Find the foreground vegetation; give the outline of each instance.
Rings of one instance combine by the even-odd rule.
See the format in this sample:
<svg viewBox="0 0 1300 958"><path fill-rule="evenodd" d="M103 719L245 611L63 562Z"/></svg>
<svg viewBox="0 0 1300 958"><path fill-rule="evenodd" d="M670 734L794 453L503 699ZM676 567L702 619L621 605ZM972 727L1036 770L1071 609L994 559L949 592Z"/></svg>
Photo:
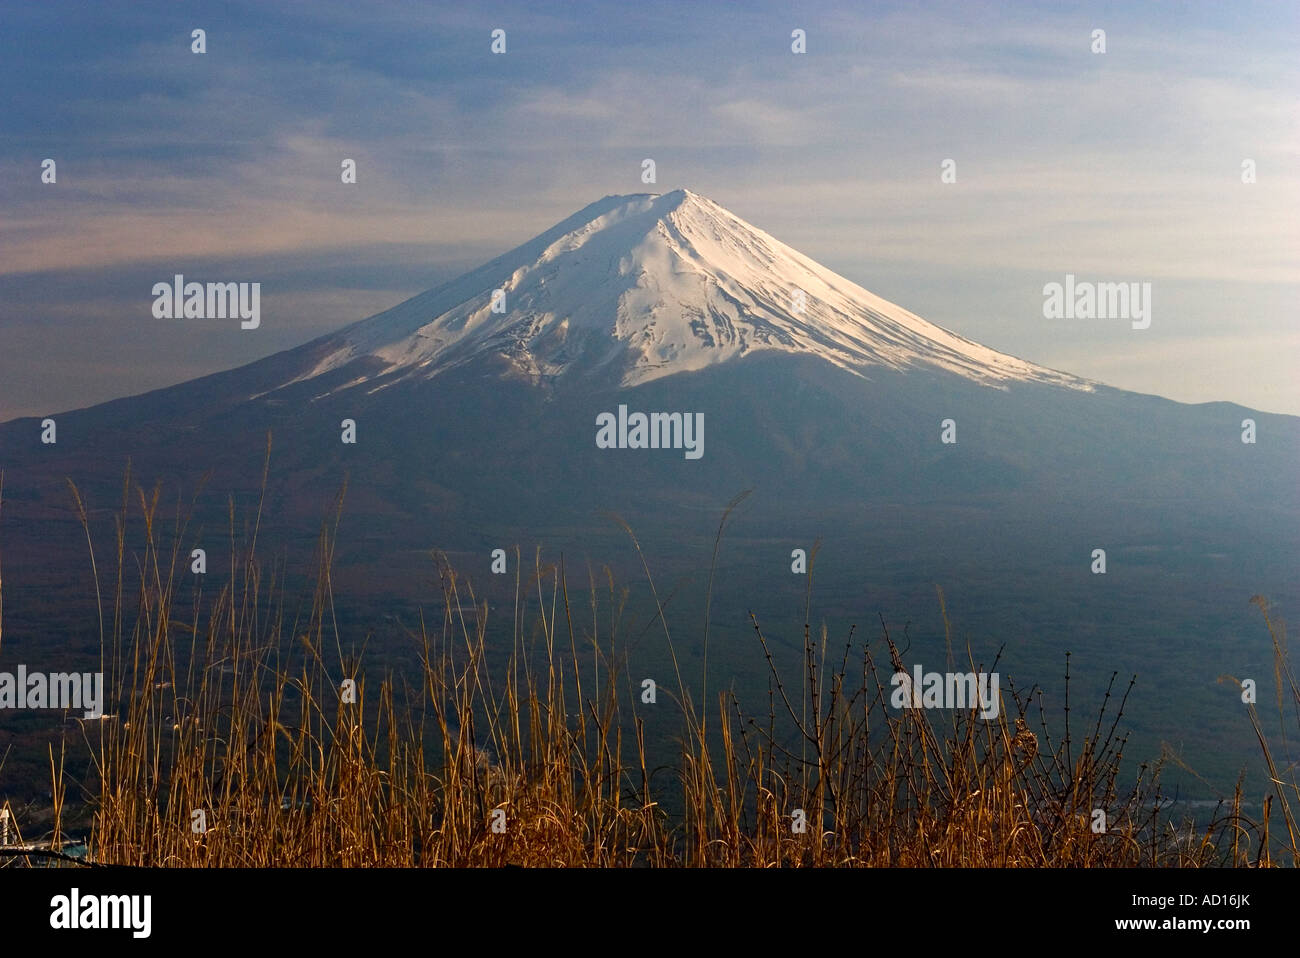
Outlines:
<svg viewBox="0 0 1300 958"><path fill-rule="evenodd" d="M219 594L186 608L179 592L190 561L181 522L159 544L157 496L136 489L125 499L117 528L115 587L104 603L104 671L116 702L104 720L77 723L93 755L93 776L71 783L60 754L51 748L51 850L59 852L68 800L89 807L89 861L146 866L1120 866L1295 865L1300 847L1292 811L1300 795L1293 772L1277 768L1252 704L1250 712L1274 785L1258 816L1245 815L1242 786L1199 826L1171 821L1155 768L1124 763L1123 711L1133 683L1114 685L1083 724L1071 719L1067 654L1064 716L1045 716L1037 690L1006 689L997 719L983 720L977 711L890 708L890 675L908 667L883 621L868 641L804 626L802 661L782 663L756 620L752 652L770 665L768 708L751 715L730 690L710 690L710 675L683 676L666 625L661 630L675 673L649 705L640 678L629 676L615 625L619 594L590 587L590 608L572 607L565 569L536 559L529 577L516 573L512 649L497 655L491 644L487 608L443 557L434 557L443 596L434 621L420 623L418 674L372 679L344 649L334 621L330 575L338 513L320 532L317 582L308 614L290 623L257 556L257 516ZM649 709L671 709L681 718L669 768L656 766L645 730ZM1278 683L1300 716L1300 694L1289 667L1282 628L1258 600L1274 644ZM129 553L124 532L128 511L143 521L144 547ZM11 854L0 862L18 868L34 859ZM708 621L693 641L708 643ZM811 620L812 568L805 622ZM990 671L970 659L961 669Z"/></svg>

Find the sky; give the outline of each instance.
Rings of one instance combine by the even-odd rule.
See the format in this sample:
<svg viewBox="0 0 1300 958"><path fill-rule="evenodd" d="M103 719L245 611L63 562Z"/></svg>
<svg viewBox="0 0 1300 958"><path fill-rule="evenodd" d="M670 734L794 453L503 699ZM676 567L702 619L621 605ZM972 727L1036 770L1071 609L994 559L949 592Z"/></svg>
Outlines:
<svg viewBox="0 0 1300 958"><path fill-rule="evenodd" d="M1289 3L582 3L190 2L97 4L0 0L0 419L50 414L177 383L273 354L378 312L512 248L603 195L692 189L882 297L967 337L1051 368L1186 402L1228 400L1266 411L1300 414L1300 97L1300 4ZM261 282L261 326L154 318L152 286L179 273L198 281ZM1076 281L1151 283L1151 325L1139 330L1125 318L1044 318L1044 285ZM357 161L357 183L341 183L342 159ZM206 53L192 53L192 30L205 30ZM656 184L642 182L643 159L655 160ZM505 30L505 53L491 52L493 29ZM806 32L806 53L791 51L793 30ZM43 160L55 160L55 183L42 182ZM1105 53L1094 52L1096 30L1105 30Z"/></svg>

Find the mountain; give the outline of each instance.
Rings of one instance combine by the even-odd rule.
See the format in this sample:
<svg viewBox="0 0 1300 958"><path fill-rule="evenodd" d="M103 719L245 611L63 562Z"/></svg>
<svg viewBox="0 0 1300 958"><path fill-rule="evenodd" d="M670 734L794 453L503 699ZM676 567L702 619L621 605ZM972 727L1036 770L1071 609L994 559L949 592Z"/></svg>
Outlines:
<svg viewBox="0 0 1300 958"><path fill-rule="evenodd" d="M566 513L629 509L656 517L690 503L708 509L751 486L810 518L887 496L919 501L999 494L1061 502L1099 497L1222 512L1250 503L1251 516L1296 504L1293 476L1299 420L1221 404L1191 406L1113 389L988 349L922 319L831 272L704 197L681 189L664 195L607 196L481 268L332 334L232 371L60 416L58 447L40 447L34 419L0 426L0 448L13 468L67 462L86 476L119 477L127 459L176 482L208 469L229 485L259 480L265 433L272 431L285 486L301 494L308 478L336 484L347 470L368 508L415 516L429 503L539 531L547 516L568 527ZM650 450L597 448L597 418L627 410L702 415L705 451L697 460ZM455 532L440 509L403 526L413 534ZM1242 444L1242 420L1256 421L1259 442ZM342 420L356 422L356 445L340 443Z"/></svg>
<svg viewBox="0 0 1300 958"><path fill-rule="evenodd" d="M608 562L628 585L642 580L639 563L613 513L626 521L673 597L668 616L687 631L698 625L719 514L736 493L752 489L721 550L711 621L727 643L710 655L740 683L763 681L746 612L797 628L808 577L791 573L791 550L822 543L815 570L817 606L837 630L881 615L913 624L914 654L943 655L935 584L942 586L962 636L990 655L1005 643L1007 662L1043 679L1057 677L1065 649L1080 653L1079 694L1114 671L1156 674L1156 701L1184 704L1138 714L1148 745L1185 736L1189 703L1224 720L1200 724L1196 747L1229 763L1237 745L1232 698L1216 681L1221 674L1269 674L1270 644L1247 600L1257 592L1294 606L1300 525L1300 420L1223 403L1189 405L1111 388L994 351L912 315L814 262L709 200L683 189L662 195L606 197L474 271L347 328L235 370L58 416L58 443L42 446L38 419L0 424L0 468L4 468L5 641L70 641L49 610L84 582L88 562L64 477L75 479L108 541L107 510L121 503L123 468L174 500L210 473L186 547L200 541L215 557L229 552L231 500L240 525L255 516L268 431L274 439L259 540L305 574L317 529L345 478L348 484L333 580L343 618L364 634L396 609L409 623L414 605L432 603L430 549L445 549L490 600L510 607L501 580L486 573L490 549L539 546L583 571ZM1254 420L1256 442L1243 443L1243 420ZM345 419L353 423L356 443L342 442ZM1096 549L1106 550L1106 572L1096 572Z"/></svg>

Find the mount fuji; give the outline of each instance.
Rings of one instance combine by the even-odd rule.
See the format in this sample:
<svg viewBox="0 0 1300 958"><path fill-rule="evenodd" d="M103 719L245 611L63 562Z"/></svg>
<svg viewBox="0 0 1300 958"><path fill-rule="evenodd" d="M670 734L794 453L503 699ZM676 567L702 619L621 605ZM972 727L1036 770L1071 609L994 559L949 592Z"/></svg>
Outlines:
<svg viewBox="0 0 1300 958"><path fill-rule="evenodd" d="M1061 648L1092 652L1105 670L1144 671L1158 642L1169 694L1210 695L1218 676L1269 655L1246 602L1254 592L1294 605L1300 540L1300 419L1222 403L1190 405L1112 388L1003 354L934 325L821 266L703 196L681 189L661 195L607 196L480 268L336 332L234 370L56 416L58 443L42 445L40 418L1 424L6 643L23 621L21 590L84 580L84 543L64 480L73 477L96 513L121 502L122 472L186 495L209 474L196 531L214 552L229 543L229 495L243 517L256 508L268 433L273 443L261 537L288 552L310 543L341 484L348 482L333 585L380 601L429 599L429 549L441 549L488 581L488 552L517 544L581 562L630 561L622 517L663 575L683 584L682 613L699 611L690 586L707 573L720 510L742 490L753 490L732 525L713 599L716 610L747 629L746 610L779 619L800 605L806 578L791 573L791 551L821 541L816 586L826 615L846 619L877 611L939 634L934 585L941 585L968 635L1058 669ZM627 412L699 417L707 442L698 458L631 442L612 449L597 442L601 418ZM1255 443L1243 442L1243 421L1252 420ZM1106 552L1105 573L1096 572L1095 550Z"/></svg>
<svg viewBox="0 0 1300 958"><path fill-rule="evenodd" d="M669 193L605 197L478 269L332 334L239 368L146 394L57 415L58 444L41 445L38 419L0 425L0 461L9 471L6 496L18 503L66 475L116 488L129 458L140 475L188 484L206 471L233 490L258 482L268 430L285 509L321 501L348 474L353 507L398 534L465 543L488 527L525 536L584 523L601 510L630 514L666 531L750 488L777 516L858 528L879 501L906 505L932 517L956 508L1013 506L1018 520L1060 523L1083 502L1111 504L1088 519L1095 539L1131 508L1222 517L1237 511L1273 530L1294 528L1300 420L1221 403L1192 406L1115 389L997 352L936 326L821 266L703 196L680 189ZM691 460L650 449L598 447L597 420L622 408L699 415L707 425L707 453ZM1245 419L1254 421L1258 442L1241 442ZM355 444L341 442L342 421L352 420Z"/></svg>
<svg viewBox="0 0 1300 958"><path fill-rule="evenodd" d="M1111 518L1132 503L1212 512L1295 509L1300 420L1221 403L1192 406L1114 389L989 349L920 318L827 269L701 195L680 189L663 195L607 196L476 270L332 334L239 368L150 393L58 415L58 444L41 445L38 419L0 425L0 455L9 469L8 498L19 500L57 474L116 481L130 457L140 474L186 481L207 470L234 489L258 480L268 430L287 497L299 502L303 482L336 483L351 474L358 507L408 519L400 527L414 534L457 532L457 540L485 522L504 521L524 534L602 509L638 512L662 529L751 487L780 511L813 519L843 512L866 516L865 504L884 498L950 508L970 497L1010 496L1023 511L1037 498L1057 517L1080 501L1112 501ZM596 419L621 407L697 414L708 424L708 452L696 460L596 445ZM1241 442L1245 419L1254 420L1258 442ZM339 441L344 419L354 422L354 445Z"/></svg>

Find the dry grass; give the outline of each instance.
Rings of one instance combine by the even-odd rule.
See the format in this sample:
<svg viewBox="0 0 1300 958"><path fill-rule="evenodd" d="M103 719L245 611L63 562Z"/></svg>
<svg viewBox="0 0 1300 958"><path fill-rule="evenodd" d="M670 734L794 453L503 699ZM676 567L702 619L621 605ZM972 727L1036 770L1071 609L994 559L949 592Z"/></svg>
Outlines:
<svg viewBox="0 0 1300 958"><path fill-rule="evenodd" d="M1296 781L1283 782L1251 710L1276 787L1258 823L1242 813L1242 789L1200 830L1170 823L1153 769L1126 770L1119 728L1129 691L1108 691L1093 720L1071 730L1067 655L1064 736L1053 742L1039 696L1010 689L997 719L985 722L974 711L892 710L888 676L904 664L884 622L873 642L841 641L806 625L797 681L789 682L757 620L753 650L770 664L769 708L747 715L731 692L709 694L701 676L699 706L679 669L657 705L646 705L623 669L615 633L597 627L620 597L590 584L591 605L577 627L563 568L537 560L528 579L517 573L513 648L505 667L489 667L487 609L441 556L435 559L442 588L440 621L419 625L419 674L373 680L340 647L330 579L338 510L320 532L318 579L309 611L288 623L277 583L255 558L261 506L238 550L232 506L230 572L217 595L183 608L178 583L189 580L184 521L177 520L168 553L157 548L158 498L128 484L117 525L115 583L102 646L107 688L119 693L106 721L83 723L95 763L90 859L139 866L1070 866L1259 866L1296 863ZM680 734L670 787L653 773L643 717L650 708L680 711ZM1281 631L1261 602L1277 655L1279 686L1300 706ZM56 837L67 786L61 760L50 751ZM127 515L143 523L144 548L127 551ZM1107 812L1106 832L1093 833L1090 818L1097 807ZM809 826L802 834L792 828L793 810L802 808ZM504 812L505 832L493 832L494 812ZM194 811L202 810L207 830L194 831ZM355 703L343 691L347 678L356 682ZM812 567L805 620L812 621Z"/></svg>

